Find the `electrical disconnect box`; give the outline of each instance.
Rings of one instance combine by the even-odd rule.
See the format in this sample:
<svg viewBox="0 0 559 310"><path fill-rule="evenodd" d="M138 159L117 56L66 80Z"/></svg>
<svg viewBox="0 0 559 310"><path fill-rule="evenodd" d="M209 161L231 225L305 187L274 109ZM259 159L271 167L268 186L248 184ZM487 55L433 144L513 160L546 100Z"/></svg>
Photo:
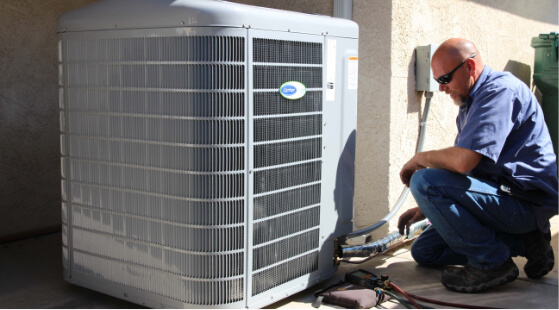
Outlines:
<svg viewBox="0 0 559 310"><path fill-rule="evenodd" d="M434 92L439 90L439 85L434 79L433 74L431 68L431 59L433 54L439 46L431 44L426 46L420 46L416 47L416 90L421 91Z"/></svg>

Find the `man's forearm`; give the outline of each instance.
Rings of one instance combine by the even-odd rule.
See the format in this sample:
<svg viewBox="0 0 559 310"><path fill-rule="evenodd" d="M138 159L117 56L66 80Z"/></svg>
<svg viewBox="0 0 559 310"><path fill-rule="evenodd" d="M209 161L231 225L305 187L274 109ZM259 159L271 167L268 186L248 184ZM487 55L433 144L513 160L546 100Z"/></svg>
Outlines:
<svg viewBox="0 0 559 310"><path fill-rule="evenodd" d="M445 169L457 173L465 173L476 167L482 157L482 155L468 149L457 147L444 148L446 149L421 152L413 156L403 167L400 173L401 180L407 187L413 173L419 169L428 168L434 168Z"/></svg>
<svg viewBox="0 0 559 310"><path fill-rule="evenodd" d="M483 156L478 153L461 147L450 147L445 149L422 152L417 154L418 158L418 163L424 167L444 169L457 173L465 173L471 170L477 166Z"/></svg>

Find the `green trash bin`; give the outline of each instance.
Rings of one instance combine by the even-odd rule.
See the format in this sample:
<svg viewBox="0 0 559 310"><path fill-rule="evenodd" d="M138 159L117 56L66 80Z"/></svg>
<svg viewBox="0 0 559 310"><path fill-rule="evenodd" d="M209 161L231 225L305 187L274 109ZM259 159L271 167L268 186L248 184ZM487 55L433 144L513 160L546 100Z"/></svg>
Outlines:
<svg viewBox="0 0 559 310"><path fill-rule="evenodd" d="M549 129L552 141L554 146L555 154L558 155L558 107L559 103L558 92L558 43L559 35L554 31L549 34L541 34L537 37L532 38L531 46L535 49L535 58L533 82L542 94L541 104L543 111L545 120Z"/></svg>

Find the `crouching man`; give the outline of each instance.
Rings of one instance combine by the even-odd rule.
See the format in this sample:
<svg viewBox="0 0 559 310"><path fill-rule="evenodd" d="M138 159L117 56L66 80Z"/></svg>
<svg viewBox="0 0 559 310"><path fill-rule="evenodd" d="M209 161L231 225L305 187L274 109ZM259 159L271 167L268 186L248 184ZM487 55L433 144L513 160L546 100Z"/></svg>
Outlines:
<svg viewBox="0 0 559 310"><path fill-rule="evenodd" d="M529 278L544 277L554 266L553 250L550 245L550 218L558 213L558 187L556 158L542 111L535 97L524 83L509 73L495 71L484 65L482 56L472 42L462 39L449 39L440 45L432 57L432 70L440 90L449 95L460 108L456 121L458 130L454 146L443 149L418 153L405 164L400 173L401 181L409 187L419 207L402 213L398 225L401 233L413 223L427 217L431 224L412 245L412 255L419 264L430 266L461 265L449 267L443 271L441 281L447 288L455 291L473 293L514 281L520 272L511 257L524 255L528 260L523 269Z"/></svg>

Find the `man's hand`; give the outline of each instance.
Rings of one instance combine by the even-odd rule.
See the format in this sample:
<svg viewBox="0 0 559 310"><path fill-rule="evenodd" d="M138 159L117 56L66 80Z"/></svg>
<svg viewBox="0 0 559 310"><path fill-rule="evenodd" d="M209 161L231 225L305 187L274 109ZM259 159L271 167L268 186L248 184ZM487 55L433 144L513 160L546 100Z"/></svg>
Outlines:
<svg viewBox="0 0 559 310"><path fill-rule="evenodd" d="M422 220L426 218L424 214L422 212L419 207L415 207L415 208L410 209L405 212L399 217L398 226L399 231L400 235L404 236L409 234L409 227L414 223ZM405 229L405 235L404 232L404 227Z"/></svg>
<svg viewBox="0 0 559 310"><path fill-rule="evenodd" d="M412 176L417 170L421 169L426 168L425 166L420 164L417 159L419 154L421 154L422 153L418 153L407 162L402 168L400 172L400 178L403 184L405 184L408 188L409 186L410 180Z"/></svg>

